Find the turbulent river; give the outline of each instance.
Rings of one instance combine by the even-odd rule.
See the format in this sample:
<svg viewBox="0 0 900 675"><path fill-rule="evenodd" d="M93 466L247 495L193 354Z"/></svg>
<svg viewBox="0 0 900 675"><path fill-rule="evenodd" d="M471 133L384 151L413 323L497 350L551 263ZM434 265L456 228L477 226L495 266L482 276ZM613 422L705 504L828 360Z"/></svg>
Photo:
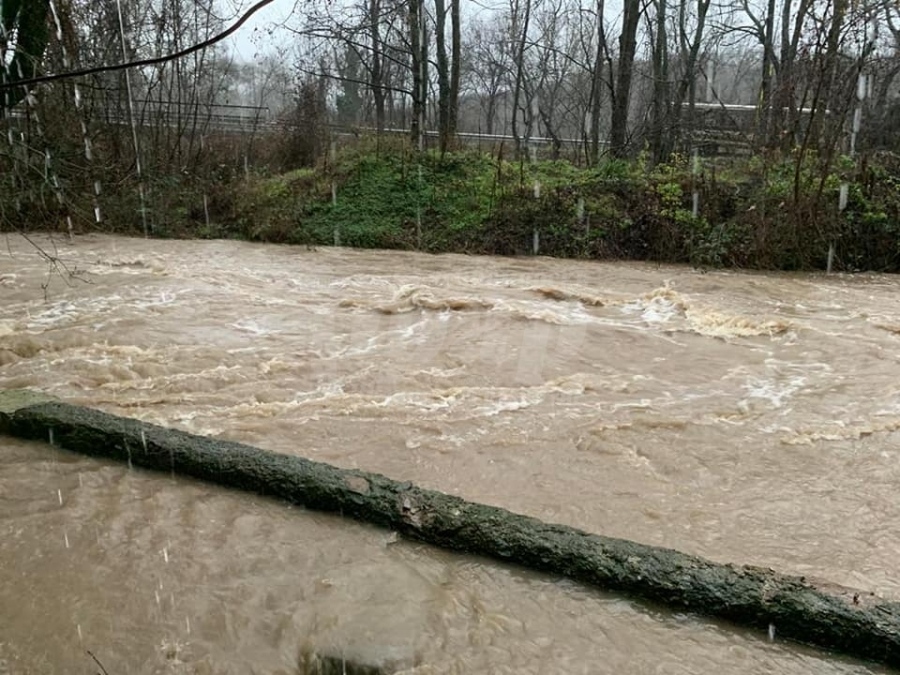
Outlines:
<svg viewBox="0 0 900 675"><path fill-rule="evenodd" d="M21 236L0 241L0 388L28 387L110 412L389 476L598 533L674 548L720 561L766 566L900 598L900 299L900 278L884 276L765 275L649 265L281 247L231 242L159 241L90 236L68 241L34 240L76 274L64 281ZM93 673L99 670L88 649L112 675L128 673L295 673L299 652L325 636L407 643L420 657L416 673L870 673L878 669L781 642L761 635L643 605L553 578L398 540L385 531L198 483L71 455L49 446L0 438L0 673Z"/></svg>

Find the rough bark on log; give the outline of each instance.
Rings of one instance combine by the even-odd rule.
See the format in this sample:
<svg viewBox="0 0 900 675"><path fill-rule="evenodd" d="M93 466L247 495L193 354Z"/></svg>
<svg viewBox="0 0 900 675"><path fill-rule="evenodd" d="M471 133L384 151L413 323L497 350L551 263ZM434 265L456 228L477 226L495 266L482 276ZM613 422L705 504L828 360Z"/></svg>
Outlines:
<svg viewBox="0 0 900 675"><path fill-rule="evenodd" d="M187 476L288 501L312 509L338 513L395 530L408 537L445 548L486 556L676 608L764 630L773 625L781 637L900 668L900 603L887 602L868 594L754 567L720 564L676 551L593 534L484 505L359 470L346 470L295 456L273 453L238 443L211 439L64 403L39 401L18 392L0 392L0 432L22 438L43 440L72 451L129 462L134 465Z"/></svg>

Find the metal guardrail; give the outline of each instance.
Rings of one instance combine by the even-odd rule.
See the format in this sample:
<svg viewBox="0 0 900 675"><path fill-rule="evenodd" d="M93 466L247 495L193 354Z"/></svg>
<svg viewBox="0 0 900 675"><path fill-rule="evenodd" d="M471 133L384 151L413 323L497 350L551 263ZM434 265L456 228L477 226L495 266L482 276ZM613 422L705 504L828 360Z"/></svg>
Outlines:
<svg viewBox="0 0 900 675"><path fill-rule="evenodd" d="M274 127L277 123L271 120L269 109L264 107L242 106L222 104L190 104L174 102L136 100L134 104L135 108L135 122L140 126L151 126L161 123L171 126L229 131L253 131ZM92 115L94 120L119 125L131 125L131 115L127 107L119 107L112 109L101 109ZM8 112L7 116L14 119L27 119L31 113L25 108L21 106Z"/></svg>
<svg viewBox="0 0 900 675"><path fill-rule="evenodd" d="M269 120L242 115L214 113L199 113L192 115L185 115L162 112L148 113L144 111L135 111L135 123L140 126L154 126L159 124L188 129L192 128L247 132L260 130L274 127L275 123ZM107 123L126 126L131 124L131 117L128 111L116 111L105 115L103 121Z"/></svg>
<svg viewBox="0 0 900 675"><path fill-rule="evenodd" d="M265 133L289 127L291 121L272 117L269 108L223 104L183 103L174 101L135 100L135 123L143 128L161 124L186 130L195 130L201 133L216 131L239 133ZM748 136L733 128L724 128L731 125L713 124L694 131L696 141L706 146L728 148L727 153L741 152L749 148ZM525 147L537 150L558 144L564 152L582 152L587 142L582 138L557 138L536 136L519 139ZM455 135L464 144L516 144L516 136L462 131ZM128 107L120 106L114 109L100 109L93 114L93 120L101 123L128 126L132 123ZM755 106L696 104L699 113L707 115L735 113L746 116L755 110ZM343 125L328 125L332 134L341 137L377 134L374 127L358 127ZM27 119L30 111L22 105L8 112L6 116L15 119ZM386 128L379 133L398 136L409 136L410 130L406 128ZM429 129L422 133L428 139L439 138L439 131ZM608 141L601 141L601 147L608 147Z"/></svg>

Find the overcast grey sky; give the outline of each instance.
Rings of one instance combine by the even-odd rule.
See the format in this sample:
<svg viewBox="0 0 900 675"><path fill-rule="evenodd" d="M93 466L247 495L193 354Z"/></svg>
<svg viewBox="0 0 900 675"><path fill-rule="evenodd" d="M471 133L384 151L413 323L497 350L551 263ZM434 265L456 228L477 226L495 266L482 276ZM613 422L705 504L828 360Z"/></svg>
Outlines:
<svg viewBox="0 0 900 675"><path fill-rule="evenodd" d="M239 60L247 62L254 61L260 54L284 53L289 58L289 34L276 28L289 17L297 0L276 0L260 10L234 35L224 42ZM258 0L220 0L221 14L228 19L225 23L229 26L237 20L241 14L254 4Z"/></svg>
<svg viewBox="0 0 900 675"><path fill-rule="evenodd" d="M280 54L288 59L292 58L291 43L291 33L277 27L291 15L295 7L303 7L307 0L275 0L259 11L233 36L225 42L239 60L247 62L255 60L260 54ZM464 21L476 16L488 13L497 8L506 6L501 0L463 0L461 7ZM220 15L228 19L225 24L231 25L241 14L259 0L217 0L220 10ZM622 8L622 0L608 0L605 4L605 14L614 31ZM340 7L342 0L331 0L332 7ZM762 0L749 0L751 7Z"/></svg>

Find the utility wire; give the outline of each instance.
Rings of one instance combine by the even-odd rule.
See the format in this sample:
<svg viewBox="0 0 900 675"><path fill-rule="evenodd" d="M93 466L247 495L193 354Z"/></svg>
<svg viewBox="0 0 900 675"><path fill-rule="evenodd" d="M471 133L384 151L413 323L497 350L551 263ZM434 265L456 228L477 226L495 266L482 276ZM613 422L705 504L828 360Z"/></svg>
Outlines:
<svg viewBox="0 0 900 675"><path fill-rule="evenodd" d="M111 65L100 66L79 70L18 80L10 83L0 83L0 91L6 90L21 86L25 87L41 83L106 72L116 71L130 68L156 65L181 58L220 42L234 33L258 11L272 2L274 0L261 0L246 11L234 24L224 31L208 39L177 52L166 55Z"/></svg>

